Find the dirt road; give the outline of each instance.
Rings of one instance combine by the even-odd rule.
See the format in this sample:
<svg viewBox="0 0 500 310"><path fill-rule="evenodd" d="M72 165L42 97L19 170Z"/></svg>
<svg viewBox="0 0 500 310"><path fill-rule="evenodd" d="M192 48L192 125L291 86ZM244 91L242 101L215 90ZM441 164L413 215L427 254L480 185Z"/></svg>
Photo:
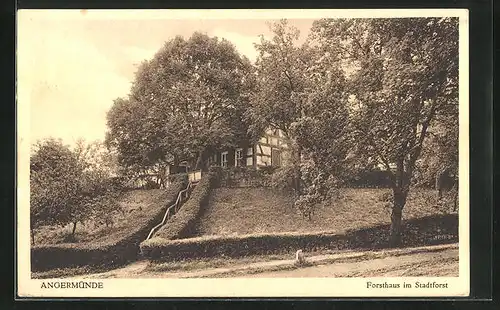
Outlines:
<svg viewBox="0 0 500 310"><path fill-rule="evenodd" d="M246 275L246 277L402 277L425 276L458 276L458 249L448 249L441 252L427 253L422 253L392 257L353 262L333 263L289 270L266 272L256 274Z"/></svg>
<svg viewBox="0 0 500 310"><path fill-rule="evenodd" d="M293 259L285 260L260 261L251 263L235 263L228 266L213 268L202 268L191 270L159 271L152 268L152 263L145 261L139 261L121 268L102 273L85 275L84 278L193 278L254 277L380 277L423 276L458 276L458 245L452 244L450 245L436 246L377 252L349 252L332 255L321 255L308 258L311 267L296 266Z"/></svg>

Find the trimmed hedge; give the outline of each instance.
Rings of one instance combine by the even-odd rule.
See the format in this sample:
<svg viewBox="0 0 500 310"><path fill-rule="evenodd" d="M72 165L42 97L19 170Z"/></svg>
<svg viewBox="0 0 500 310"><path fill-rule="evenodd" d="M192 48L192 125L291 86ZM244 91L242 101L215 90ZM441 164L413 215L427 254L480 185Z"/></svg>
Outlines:
<svg viewBox="0 0 500 310"><path fill-rule="evenodd" d="M124 264L137 258L139 251L139 244L144 240L151 229L161 221L167 208L175 202L179 191L185 187L187 178L172 184L161 197L163 207L158 209L156 213L151 215L151 217L140 226L132 227L126 235L118 239L94 243L90 242L82 243L61 244L33 246L31 249L31 271L43 271L56 268L63 268L84 266L88 265L98 267L112 267Z"/></svg>
<svg viewBox="0 0 500 310"><path fill-rule="evenodd" d="M390 225L380 225L375 227L339 234L335 234L327 232L313 233L291 233L259 234L235 236L211 236L186 239L170 240L162 238L153 238L142 243L141 249L144 256L154 261L166 261L216 257L242 257L252 255L263 255L293 253L297 250L312 251L320 249L339 250L362 249L377 249L389 247L388 243L389 237ZM409 221L405 225L403 237L404 246L417 246L458 242L458 217L454 215L427 217Z"/></svg>
<svg viewBox="0 0 500 310"><path fill-rule="evenodd" d="M211 168L209 172L201 179L192 192L190 197L182 206L172 218L155 233L154 237L164 238L170 240L189 237L195 233L196 225L209 200L210 193L212 188L217 186L220 179L220 169L215 168Z"/></svg>

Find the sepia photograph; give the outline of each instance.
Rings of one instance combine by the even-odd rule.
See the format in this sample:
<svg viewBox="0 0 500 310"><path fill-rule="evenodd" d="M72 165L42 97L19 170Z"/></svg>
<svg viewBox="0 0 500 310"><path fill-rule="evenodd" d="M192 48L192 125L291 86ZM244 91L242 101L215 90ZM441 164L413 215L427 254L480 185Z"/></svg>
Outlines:
<svg viewBox="0 0 500 310"><path fill-rule="evenodd" d="M17 272L19 296L29 297L290 297L465 296L469 295L468 62L468 10L19 10L17 42L18 201L17 212Z"/></svg>

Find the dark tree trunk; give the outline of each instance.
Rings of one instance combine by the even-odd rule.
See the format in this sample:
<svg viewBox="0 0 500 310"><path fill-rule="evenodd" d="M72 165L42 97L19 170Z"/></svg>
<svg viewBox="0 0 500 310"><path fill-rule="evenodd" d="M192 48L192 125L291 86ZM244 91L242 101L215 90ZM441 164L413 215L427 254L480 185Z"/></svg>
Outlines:
<svg viewBox="0 0 500 310"><path fill-rule="evenodd" d="M70 235L74 236L76 230L77 222L73 222L72 234Z"/></svg>
<svg viewBox="0 0 500 310"><path fill-rule="evenodd" d="M392 209L391 217L390 244L391 247L396 247L400 246L401 242L401 231L402 211L401 206L394 203Z"/></svg>
<svg viewBox="0 0 500 310"><path fill-rule="evenodd" d="M31 232L32 245L35 245L35 233L33 229Z"/></svg>
<svg viewBox="0 0 500 310"><path fill-rule="evenodd" d="M391 216L390 239L390 247L400 247L402 240L401 236L402 228L402 213L406 200L408 192L400 189L396 187L393 191L393 203Z"/></svg>
<svg viewBox="0 0 500 310"><path fill-rule="evenodd" d="M401 234L402 230L402 215L403 209L406 203L407 196L409 191L410 181L409 173L404 169L404 161L402 157L401 159L396 162L397 167L396 170L395 180L393 188L393 203L391 217L390 245L392 247L399 247L402 242Z"/></svg>

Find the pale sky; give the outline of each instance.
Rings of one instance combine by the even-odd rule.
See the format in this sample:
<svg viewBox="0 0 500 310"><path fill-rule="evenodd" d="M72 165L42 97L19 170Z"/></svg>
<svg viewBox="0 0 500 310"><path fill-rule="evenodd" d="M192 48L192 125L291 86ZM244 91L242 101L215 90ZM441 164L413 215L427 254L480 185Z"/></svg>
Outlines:
<svg viewBox="0 0 500 310"><path fill-rule="evenodd" d="M252 44L259 41L259 34L270 35L266 22L270 19L236 19L164 18L156 12L154 17L143 14L132 15L130 11L112 15L91 11L83 12L74 10L61 12L47 11L21 11L18 17L18 105L29 105L30 122L29 137L32 143L38 139L50 136L63 139L64 143L73 144L79 137L91 141L104 138L106 128L105 117L114 99L128 94L137 66L142 60L150 59L165 42L177 35L188 37L195 31L200 31L209 35L226 38L234 44L239 52L254 60L257 55ZM314 19L289 19L289 22L301 31L301 42L307 35ZM25 117L18 122L25 122L29 120Z"/></svg>

